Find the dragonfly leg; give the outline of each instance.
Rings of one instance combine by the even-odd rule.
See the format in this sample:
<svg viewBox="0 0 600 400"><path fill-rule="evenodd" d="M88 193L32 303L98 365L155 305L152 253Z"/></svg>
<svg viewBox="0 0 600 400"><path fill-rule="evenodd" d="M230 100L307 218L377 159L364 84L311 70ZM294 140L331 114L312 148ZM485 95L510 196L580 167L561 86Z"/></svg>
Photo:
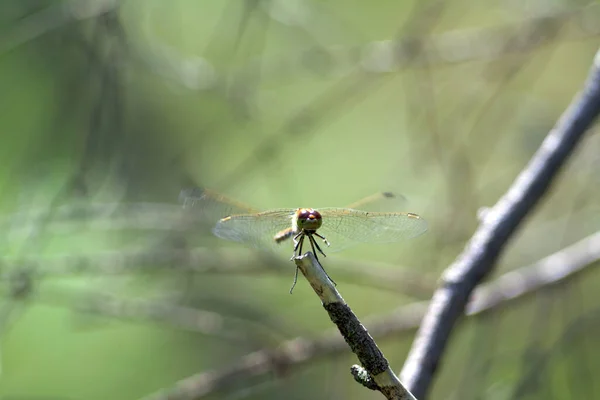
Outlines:
<svg viewBox="0 0 600 400"><path fill-rule="evenodd" d="M312 249L316 259L318 261L319 265L329 280L337 287L337 283L328 275L326 271L323 267L318 259L317 254L316 250L315 252L315 246L321 254L326 257L327 256L323 253L318 244L312 236L313 235L307 235L309 236L309 240L311 244Z"/></svg>
<svg viewBox="0 0 600 400"><path fill-rule="evenodd" d="M316 254L315 247L325 258L326 256L327 255L323 252L318 244L312 236L311 234L309 237L314 254L315 252L315 257L317 257L317 252ZM320 234L319 237L321 237Z"/></svg>
<svg viewBox="0 0 600 400"><path fill-rule="evenodd" d="M297 281L298 276L298 272L299 268L297 266L296 268L295 274L294 278L293 283L290 289L289 293L292 294L294 288L295 288Z"/></svg>
<svg viewBox="0 0 600 400"><path fill-rule="evenodd" d="M303 244L305 238L305 234L299 234L294 237L294 241L295 245L294 248L294 253L291 259L289 260L293 260L296 256L296 250L300 250L298 252L299 255L301 253ZM290 294L292 294L293 290L295 287L297 283L298 273L298 268L299 270L298 266L295 271L295 274L293 283L290 289ZM301 237L298 239L299 235Z"/></svg>
<svg viewBox="0 0 600 400"><path fill-rule="evenodd" d="M299 240L297 239L301 236L302 232L299 233L293 237L294 249L294 251L295 253L299 245Z"/></svg>
<svg viewBox="0 0 600 400"><path fill-rule="evenodd" d="M323 240L325 244L326 244L329 248L330 244L327 239L323 236L315 232L314 235L315 235Z"/></svg>
<svg viewBox="0 0 600 400"><path fill-rule="evenodd" d="M299 240L299 244L298 253L296 254L301 255L302 251L303 243L305 239L305 235L303 235Z"/></svg>
<svg viewBox="0 0 600 400"><path fill-rule="evenodd" d="M293 259L297 256L295 255L300 255L302 251L302 248L305 237L305 235L300 235L300 234L295 237L299 236L301 237L299 239L294 238L295 243L294 250L293 254L290 260L295 260Z"/></svg>

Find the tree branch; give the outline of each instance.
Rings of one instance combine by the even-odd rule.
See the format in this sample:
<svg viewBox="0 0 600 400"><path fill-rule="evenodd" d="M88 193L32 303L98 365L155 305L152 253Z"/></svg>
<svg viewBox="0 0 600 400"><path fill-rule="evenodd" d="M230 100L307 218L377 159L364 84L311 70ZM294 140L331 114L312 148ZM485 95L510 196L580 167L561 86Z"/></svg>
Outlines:
<svg viewBox="0 0 600 400"><path fill-rule="evenodd" d="M418 398L424 398L436 371L455 323L463 314L469 298L475 288L493 268L501 252L517 228L546 192L564 164L582 138L585 132L592 124L600 111L600 51L596 56L583 91L568 108L544 141L529 163L517 178L509 190L485 216L482 222L463 252L446 271L443 278L443 284L435 293L401 374L403 380Z"/></svg>
<svg viewBox="0 0 600 400"><path fill-rule="evenodd" d="M179 382L173 387L145 398L145 400L170 400L199 399L226 389L231 389L236 381L270 375L282 375L292 367L296 367L345 352L348 346L336 330L331 330L314 339L298 338L286 341L275 349L263 349L247 355L224 369L204 372L187 378ZM533 264L508 273L499 277L494 281L477 289L467 309L467 316L472 317L486 314L499 309L551 285L566 281L578 273L587 270L586 267L600 260L600 231ZM388 314L369 318L366 322L372 336L379 339L396 338L403 334L408 334L418 327L428 308L429 302L419 302L403 306ZM360 374L358 368L353 368L353 373Z"/></svg>
<svg viewBox="0 0 600 400"><path fill-rule="evenodd" d="M597 28L600 15L600 7L596 4L591 4L584 7L549 13L545 9L543 14L522 20L493 27L477 28L465 28L433 35L405 35L404 40L380 41L370 42L356 46L315 47L300 51L296 54L286 54L285 58L277 59L265 65L262 59L253 60L236 73L241 76L251 74L253 70L259 69L271 79L282 80L304 72L347 74L358 68L372 72L381 72L402 71L408 68L420 68L433 65L439 66L485 60L497 60L510 55L532 52L551 43L559 32L561 41L578 41L597 36L599 32Z"/></svg>
<svg viewBox="0 0 600 400"><path fill-rule="evenodd" d="M0 272L0 283L12 276L9 269L18 269L25 265L30 269L29 273L39 279L53 277L79 275L111 275L170 270L174 272L187 272L208 274L252 275L267 274L276 275L288 274L289 271L280 268L281 259L274 254L244 249L196 247L188 248L184 244L162 243L158 245L115 251L109 251L81 254L61 254L50 257L3 257ZM348 259L332 260L327 270L334 270L337 281L358 282L362 285L382 290L390 290L396 293L401 292L416 299L429 299L436 287L436 277L416 271L408 266L400 268L396 265ZM172 224L166 221L165 225Z"/></svg>
<svg viewBox="0 0 600 400"><path fill-rule="evenodd" d="M119 0L70 0L68 1L53 3L49 6L28 16L17 22L15 27L3 33L0 42L0 56L28 42L75 21L94 18L112 11L121 5Z"/></svg>
<svg viewBox="0 0 600 400"><path fill-rule="evenodd" d="M304 255L295 259L296 264L321 300L323 305L333 323L337 326L341 334L351 349L357 356L366 372L362 374L361 383L370 389L380 391L387 399L402 400L416 400L409 391L405 388L391 369L387 360L377 346L374 340L349 307L336 289L334 285L312 253L308 252ZM352 369L355 379L359 380L358 374L354 374L356 367Z"/></svg>

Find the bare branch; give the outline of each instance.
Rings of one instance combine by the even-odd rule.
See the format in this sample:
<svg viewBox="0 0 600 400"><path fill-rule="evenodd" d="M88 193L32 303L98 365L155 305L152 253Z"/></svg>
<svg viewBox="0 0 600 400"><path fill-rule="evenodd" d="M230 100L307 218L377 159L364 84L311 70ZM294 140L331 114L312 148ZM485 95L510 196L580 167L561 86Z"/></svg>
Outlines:
<svg viewBox="0 0 600 400"><path fill-rule="evenodd" d="M308 252L304 256L296 258L296 265L302 272L321 301L331 320L338 328L346 342L357 356L366 372L365 376L369 376L362 381L369 384L364 386L381 392L387 399L406 400L414 400L412 394L405 388L391 369L387 360L365 328L358 319L336 289L334 285L312 253Z"/></svg>
<svg viewBox="0 0 600 400"><path fill-rule="evenodd" d="M389 364L365 328L352 312L312 253L308 252L304 256L296 258L296 265L302 272L321 300L324 307L331 319L336 325L347 343L360 360L366 372L360 375L364 378L363 385L372 389L380 391L387 399L400 400L415 400L413 396L404 388L389 366ZM157 394L148 398L153 400L166 399L197 399L211 392L215 389L223 389L227 382L213 379L215 374L202 374L184 380L178 383L175 388ZM283 360L289 362L289 356L293 356L293 352L297 351L296 347L303 344L301 340L296 340L291 346L287 346L291 353L281 352L281 356L273 356L274 352L262 351L247 355L242 361L226 371L222 376L234 377L239 374L250 375L263 374L265 370L277 365L281 366ZM358 376L355 372L358 368L352 367L353 375Z"/></svg>
<svg viewBox="0 0 600 400"><path fill-rule="evenodd" d="M534 51L551 43L559 32L561 41L577 41L596 36L600 33L598 29L600 16L600 7L594 3L584 7L537 16L514 23L505 24L493 27L462 29L434 35L420 35L406 36L402 39L371 42L359 46L347 47L342 46L310 48L267 64L254 61L242 68L240 75L249 74L248 70L267 69L264 73L272 79L284 79L302 72L308 68L311 73L318 67L341 76L352 72L357 68L376 73L386 73L434 65L439 66L486 60L497 60L512 54L522 54Z"/></svg>
<svg viewBox="0 0 600 400"><path fill-rule="evenodd" d="M467 305L466 314L472 315L493 309L497 309L503 304L507 304L507 300L517 299L547 286L560 282L585 268L600 259L600 231L578 242L531 265L506 273L495 280L492 284L482 286L475 291L474 297L475 301Z"/></svg>
<svg viewBox="0 0 600 400"><path fill-rule="evenodd" d="M114 318L123 320L156 322L168 325L178 329L194 332L238 342L249 341L255 338L264 338L274 333L275 327L264 326L249 319L223 315L217 312L188 307L164 300L145 300L121 298L107 293L95 293L81 296L75 308L80 312Z"/></svg>
<svg viewBox="0 0 600 400"><path fill-rule="evenodd" d="M247 378L257 378L268 375L280 375L291 367L296 367L345 352L348 346L336 330L331 330L314 339L296 338L283 343L275 349L265 349L246 355L229 367L216 371L207 371L190 377L178 383L172 388L148 397L144 400L181 399L199 399L219 391L231 388L234 382ZM467 310L467 316L474 317L492 312L549 286L567 281L579 272L590 270L585 268L600 260L600 231L529 266L507 273L494 281L477 289ZM371 317L366 322L372 336L378 339L397 338L403 334L408 334L418 327L429 306L429 302L419 302L403 306L385 316ZM520 284L520 280L514 277L527 277L528 285L514 287L515 282ZM357 368L353 368L353 374L362 372ZM534 273L539 273L539 277L535 278Z"/></svg>
<svg viewBox="0 0 600 400"><path fill-rule="evenodd" d="M61 254L50 257L29 257L3 258L0 273L0 282L12 277L11 269L18 269L25 265L30 269L29 273L37 278L79 275L104 275L133 274L141 272L164 271L241 275L274 274L288 274L289 270L281 267L281 260L274 254L243 249L197 247L193 248L162 245L151 248L143 247L117 251L108 251L80 254ZM416 299L429 299L435 288L436 278L419 272L409 267L401 268L397 265L369 262L367 267L367 262L351 259L332 260L327 269L336 270L336 279L348 282L359 282L363 285L383 290L399 291ZM119 221L115 225L125 225L128 221ZM172 223L167 221L165 227Z"/></svg>
<svg viewBox="0 0 600 400"><path fill-rule="evenodd" d="M57 2L29 16L18 22L17 26L3 34L0 40L0 56L18 47L75 21L98 17L115 9L120 5L118 0L70 0L65 2Z"/></svg>
<svg viewBox="0 0 600 400"><path fill-rule="evenodd" d="M526 167L517 178L509 190L487 214L463 252L444 274L443 285L435 293L427 314L424 319L402 372L401 376L418 398L423 398L428 390L456 321L462 316L470 296L475 288L493 268L503 248L524 219L546 192L562 167L600 111L600 51L596 56L583 91L565 112Z"/></svg>

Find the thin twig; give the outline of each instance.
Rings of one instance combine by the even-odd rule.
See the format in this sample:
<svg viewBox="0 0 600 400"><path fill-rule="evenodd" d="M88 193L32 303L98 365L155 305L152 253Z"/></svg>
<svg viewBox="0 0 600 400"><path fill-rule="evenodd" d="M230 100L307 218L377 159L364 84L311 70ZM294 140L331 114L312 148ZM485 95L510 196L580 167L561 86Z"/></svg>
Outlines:
<svg viewBox="0 0 600 400"><path fill-rule="evenodd" d="M79 297L75 310L83 313L128 321L155 322L175 328L231 341L248 342L258 339L281 337L274 324L269 325L246 318L226 315L213 311L189 307L171 301L157 300L146 300L122 298L108 293L88 293Z"/></svg>
<svg viewBox="0 0 600 400"><path fill-rule="evenodd" d="M583 91L565 112L543 143L530 162L517 178L505 196L491 209L487 212L482 223L456 262L448 268L444 275L443 284L435 293L428 311L424 319L402 372L401 376L418 398L424 398L431 383L455 323L464 311L471 293L492 269L503 248L524 219L546 192L552 182L587 130L595 120L600 110L600 51L596 56Z"/></svg>
<svg viewBox="0 0 600 400"><path fill-rule="evenodd" d="M340 76L344 76L357 68L383 73L427 66L441 66L480 61L489 61L501 59L510 55L532 52L551 43L556 27L567 27L561 33L561 41L579 41L599 35L598 22L600 14L600 7L594 3L583 7L531 17L523 20L493 27L477 28L465 28L433 35L414 35L401 40L370 42L358 46L346 47L342 46L310 48L263 65L252 60L237 73L241 75L249 74L248 70L262 68L264 73L272 80L282 80L306 71L307 67L313 67L307 71L312 73L315 64L327 62L328 68ZM507 40L514 37L520 38L507 45ZM313 61L308 63L302 60Z"/></svg>
<svg viewBox="0 0 600 400"><path fill-rule="evenodd" d="M15 27L4 32L0 40L0 56L16 48L75 21L94 18L107 13L115 9L120 6L120 2L116 0L71 0L69 1L59 2L53 3L49 6L28 16L17 23Z"/></svg>
<svg viewBox="0 0 600 400"><path fill-rule="evenodd" d="M303 256L295 259L296 265L302 272L321 301L331 320L338 328L346 342L359 359L364 369L364 374L355 373L358 369L353 367L352 371L355 379L370 389L380 391L387 399L404 400L416 400L413 396L403 385L391 369L387 360L371 336L346 303L313 254L309 252Z"/></svg>
<svg viewBox="0 0 600 400"><path fill-rule="evenodd" d="M347 345L336 330L331 330L313 339L297 338L284 342L275 349L263 349L246 355L230 366L220 370L208 371L192 376L177 383L174 387L148 397L144 400L162 400L199 399L209 395L235 387L235 382L252 378L257 379L263 376L281 375L292 367L298 367L322 359L340 354L347 350ZM549 286L565 282L580 272L591 270L585 268L600 260L600 231L533 264L508 273L477 289L467 310L467 316L472 317L489 314ZM428 308L429 302L419 302L403 306L386 315L367 318L366 323L372 336L380 340L391 338L397 339L403 334L409 334L418 327Z"/></svg>
<svg viewBox="0 0 600 400"><path fill-rule="evenodd" d="M520 380L507 398L524 398L534 390L540 387L531 388L537 383L552 380L549 369L558 363L556 359L561 357L564 353L573 354L573 347L577 348L582 345L582 339L590 335L595 335L599 327L600 317L600 308L595 308L577 317L574 321L570 323L553 344L545 348L540 347L534 351L530 351L527 358L523 360L525 370ZM576 366L583 367L579 361ZM587 382L593 383L595 379L591 379ZM589 398L596 398L592 394ZM589 356L593 356L590 352Z"/></svg>
<svg viewBox="0 0 600 400"><path fill-rule="evenodd" d="M389 366L389 364L367 331L347 305L313 254L309 252L296 259L296 263L321 300L323 305L347 343L362 363L363 367L352 367L352 374L365 386L381 392L387 399L402 400L416 400L413 396L404 388ZM200 398L216 390L221 390L228 386L231 387L229 380L213 379L217 376L231 378L238 376L247 376L260 375L271 370L277 371L294 358L294 354L302 356L298 361L306 357L306 343L315 350L314 345L301 339L284 344L285 348L274 351L263 350L249 355L223 373L203 374L191 377L177 383L175 387L148 397L148 400L177 399L195 399ZM337 333L329 337L338 342L338 346L345 347ZM324 347L330 350L333 346ZM365 374L357 373L358 369Z"/></svg>
<svg viewBox="0 0 600 400"><path fill-rule="evenodd" d="M476 290L474 295L475 301L467 305L466 315L474 315L493 308L497 308L508 300L515 299L561 281L582 270L600 259L600 231L599 231L574 244L531 265L507 273L494 280L493 284L480 287Z"/></svg>
<svg viewBox="0 0 600 400"><path fill-rule="evenodd" d="M204 247L184 248L162 245L151 248L145 247L116 251L107 251L82 254L61 254L48 257L27 257L3 258L0 273L0 282L12 277L11 269L20 269L24 264L30 269L29 273L37 279L53 277L80 275L124 275L140 273L171 271L176 272L188 272L208 274L249 275L271 274L288 275L290 271L286 268L281 268L281 260L273 254L245 249L234 249L228 248L219 249ZM429 299L436 286L436 277L415 271L408 266L400 268L396 265L361 261L350 259L332 260L327 269L335 270L338 280L348 282L360 282L363 286L403 293L416 299Z"/></svg>

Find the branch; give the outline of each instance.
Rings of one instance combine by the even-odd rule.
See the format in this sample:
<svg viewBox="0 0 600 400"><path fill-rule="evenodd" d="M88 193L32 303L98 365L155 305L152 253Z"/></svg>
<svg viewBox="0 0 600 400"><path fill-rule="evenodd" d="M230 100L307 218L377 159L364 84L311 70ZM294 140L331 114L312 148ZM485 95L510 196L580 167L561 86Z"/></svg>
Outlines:
<svg viewBox="0 0 600 400"><path fill-rule="evenodd" d="M596 3L584 7L540 15L522 20L493 27L475 28L465 28L433 35L420 35L406 36L401 40L390 40L376 41L350 47L339 46L310 48L266 64L262 59L253 60L237 73L242 76L251 74L253 70L259 69L271 79L286 79L307 69L312 73L330 73L334 71L337 76L350 73L357 68L372 72L387 73L395 71L402 71L408 68L421 68L427 66L440 66L477 61L496 60L511 55L531 52L550 44L560 32L562 41L576 41L598 36L599 32L596 28L600 15L600 8Z"/></svg>
<svg viewBox="0 0 600 400"><path fill-rule="evenodd" d="M418 398L423 398L428 390L456 321L463 315L469 297L475 288L493 268L502 250L521 223L546 192L562 167L600 111L600 51L596 56L583 91L565 112L526 167L517 178L509 190L485 216L483 221L462 253L452 265L444 272L443 284L435 293L428 311L424 319L402 372L401 376Z"/></svg>
<svg viewBox="0 0 600 400"><path fill-rule="evenodd" d="M403 386L391 369L387 361L367 331L347 305L325 272L312 253L308 252L304 256L296 258L296 265L302 272L321 300L324 307L344 338L346 342L362 363L363 367L353 366L351 370L356 380L371 389L380 391L387 399L400 400L417 400ZM278 350L279 356L273 351L266 350L253 353L245 357L238 363L229 368L221 375L221 379L214 379L217 374L207 373L191 377L179 382L175 388L163 391L147 398L147 400L178 399L198 399L213 391L230 387L232 383L228 378L261 375L271 369L277 370L285 365L294 353L302 355L306 344L300 339L287 344L287 349ZM338 334L332 337L338 341L338 346L342 344ZM312 354L319 354L318 350Z"/></svg>
<svg viewBox="0 0 600 400"><path fill-rule="evenodd" d="M380 391L387 399L402 400L416 400L409 391L405 388L391 369L387 360L365 328L358 319L336 289L334 285L312 253L308 252L303 256L295 259L296 265L302 272L321 301L331 320L338 328L346 342L357 356L364 368L360 373L355 373L359 368L352 367L352 372L356 380L361 382L365 386L371 389Z"/></svg>
<svg viewBox="0 0 600 400"><path fill-rule="evenodd" d="M264 349L248 354L224 369L204 372L187 378L177 383L174 387L148 397L144 400L168 400L200 399L217 392L232 388L235 382L265 376L281 376L292 367L299 367L314 361L337 355L346 351L347 345L336 330L331 330L314 339L296 338L283 343L275 349ZM529 266L524 267L501 276L491 283L477 289L467 310L467 316L474 317L493 312L551 285L566 281L580 272L591 269L585 268L600 259L600 231ZM372 336L381 339L393 338L397 340L400 335L410 333L418 327L428 308L429 302L419 302L403 306L385 316L373 317L366 321ZM522 280L528 282L524 286Z"/></svg>
<svg viewBox="0 0 600 400"><path fill-rule="evenodd" d="M0 40L0 56L16 48L75 21L83 20L97 17L112 11L118 7L120 2L116 0L70 0L65 2L57 2L24 18L16 23L16 27L4 32Z"/></svg>
<svg viewBox="0 0 600 400"><path fill-rule="evenodd" d="M144 300L118 297L108 293L88 293L78 296L75 307L77 311L88 314L130 321L146 322L155 322L185 331L189 331L232 341L243 342L250 342L257 338L273 337L279 333L276 326L247 318L226 315L213 311L189 307L167 300L160 299L152 300Z"/></svg>
<svg viewBox="0 0 600 400"><path fill-rule="evenodd" d="M81 254L65 254L48 257L27 257L3 258L0 273L0 283L13 275L8 273L10 268L19 269L23 265L27 265L32 275L39 279L42 278L88 274L99 275L133 274L140 272L160 272L166 270L177 272L248 275L267 274L289 274L287 270L280 268L280 259L273 254L243 249L197 247L191 248L167 243L156 245L152 248L143 247L117 251L109 251ZM401 292L416 299L429 299L435 288L436 278L414 271L409 267L400 268L396 265L368 262L368 269L366 262L349 259L333 260L328 269L336 271L336 280L354 282L381 290L391 290L396 293Z"/></svg>
<svg viewBox="0 0 600 400"><path fill-rule="evenodd" d="M466 311L466 315L475 315L493 309L498 309L503 304L507 304L509 300L516 299L562 281L574 275L600 259L600 231L599 231L574 244L531 265L507 273L499 277L491 284L479 287L474 294L474 301L468 305Z"/></svg>

